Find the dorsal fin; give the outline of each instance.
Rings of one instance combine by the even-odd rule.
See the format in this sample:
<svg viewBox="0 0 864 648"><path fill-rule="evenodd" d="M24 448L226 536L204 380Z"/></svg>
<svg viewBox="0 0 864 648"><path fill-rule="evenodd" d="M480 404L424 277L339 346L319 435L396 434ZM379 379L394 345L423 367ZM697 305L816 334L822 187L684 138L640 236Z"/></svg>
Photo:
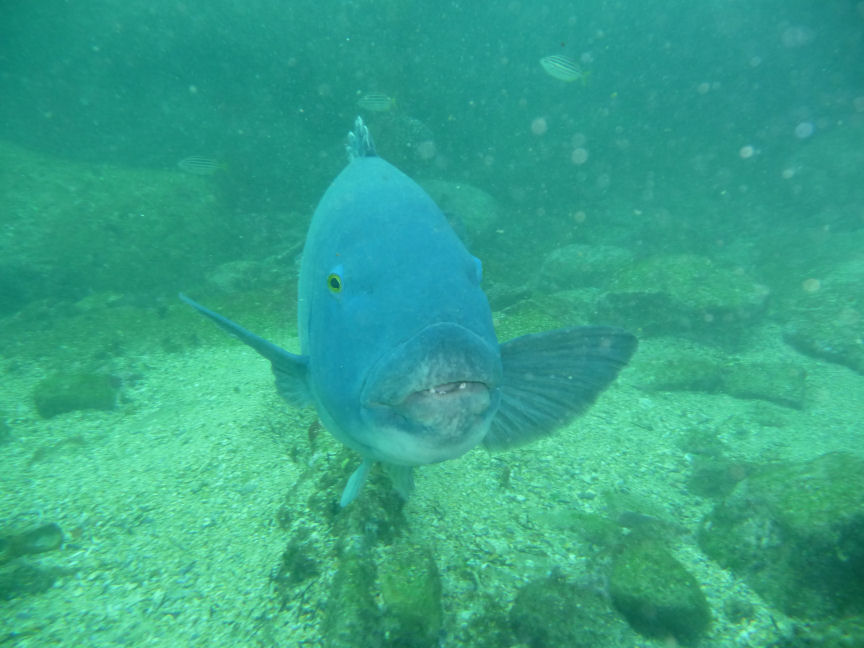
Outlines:
<svg viewBox="0 0 864 648"><path fill-rule="evenodd" d="M371 135L363 121L362 117L358 116L355 121L354 130L348 133L348 143L346 147L349 157L349 161L359 157L372 157L377 156Z"/></svg>

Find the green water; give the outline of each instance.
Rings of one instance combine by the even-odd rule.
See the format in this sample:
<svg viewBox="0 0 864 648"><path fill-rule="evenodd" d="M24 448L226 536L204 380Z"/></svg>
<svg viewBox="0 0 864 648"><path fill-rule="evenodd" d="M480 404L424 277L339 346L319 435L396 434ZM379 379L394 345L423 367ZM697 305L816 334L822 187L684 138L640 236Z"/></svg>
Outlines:
<svg viewBox="0 0 864 648"><path fill-rule="evenodd" d="M0 645L416 646L767 646L864 645L864 468L864 65L864 3L850 1L560 2L351 2L46 0L0 6ZM640 337L638 355L587 415L548 439L497 455L475 450L461 459L419 469L416 496L400 501L382 472L344 512L334 505L356 458L316 426L314 413L292 410L277 399L268 367L175 299L181 290L296 352L296 277L306 228L320 195L345 164L345 136L359 113L366 119L380 154L426 187L484 267L484 283L501 340L560 326L611 323ZM583 73L570 83L546 74L539 60L566 55ZM782 496L772 475L802 497Z"/></svg>

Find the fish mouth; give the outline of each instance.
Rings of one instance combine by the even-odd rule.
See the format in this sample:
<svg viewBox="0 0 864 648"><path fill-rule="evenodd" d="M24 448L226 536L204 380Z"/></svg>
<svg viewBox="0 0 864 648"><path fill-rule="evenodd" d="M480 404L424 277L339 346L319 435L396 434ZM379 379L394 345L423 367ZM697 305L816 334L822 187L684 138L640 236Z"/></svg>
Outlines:
<svg viewBox="0 0 864 648"><path fill-rule="evenodd" d="M417 396L444 397L451 394L474 389L479 386L486 389L486 384L472 381L455 381L434 386L419 392L415 392L412 396Z"/></svg>
<svg viewBox="0 0 864 648"><path fill-rule="evenodd" d="M431 463L461 455L483 439L500 400L498 387L502 375L499 351L474 333L457 324L436 324L425 329L389 353L370 373L363 390L363 400L368 418L389 446L387 461L409 465Z"/></svg>
<svg viewBox="0 0 864 648"><path fill-rule="evenodd" d="M394 403L369 403L373 407L387 407L402 416L408 421L435 429L440 432L459 430L471 425L473 419L484 414L488 410L492 400L490 387L486 383L473 380L458 380L435 385L408 393L401 401Z"/></svg>
<svg viewBox="0 0 864 648"><path fill-rule="evenodd" d="M473 380L459 380L439 384L410 393L395 408L409 412L431 406L439 405L449 407L456 405L466 406L473 413L481 413L488 407L490 399L490 387L484 382Z"/></svg>

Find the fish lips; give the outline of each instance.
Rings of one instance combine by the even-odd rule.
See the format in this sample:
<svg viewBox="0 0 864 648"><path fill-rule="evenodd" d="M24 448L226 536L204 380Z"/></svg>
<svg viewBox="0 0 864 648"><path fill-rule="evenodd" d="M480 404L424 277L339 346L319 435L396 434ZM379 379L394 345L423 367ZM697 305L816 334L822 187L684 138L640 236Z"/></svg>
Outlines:
<svg viewBox="0 0 864 648"><path fill-rule="evenodd" d="M483 439L500 401L499 385L502 378L500 350L469 329L454 323L439 323L427 327L396 347L379 361L367 377L361 396L366 416L375 426L403 436L400 446L404 448L401 463L415 464L439 461L461 455Z"/></svg>

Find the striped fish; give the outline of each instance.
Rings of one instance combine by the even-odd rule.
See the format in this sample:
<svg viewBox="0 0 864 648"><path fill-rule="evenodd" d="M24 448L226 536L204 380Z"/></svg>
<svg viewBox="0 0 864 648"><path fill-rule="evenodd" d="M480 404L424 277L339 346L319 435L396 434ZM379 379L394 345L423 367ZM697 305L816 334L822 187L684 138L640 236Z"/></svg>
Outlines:
<svg viewBox="0 0 864 648"><path fill-rule="evenodd" d="M554 78L567 82L583 79L583 72L576 62L572 59L563 55L552 55L540 58L540 63L546 73Z"/></svg>
<svg viewBox="0 0 864 648"><path fill-rule="evenodd" d="M367 93L360 97L357 103L358 107L364 110L372 112L386 112L391 110L395 105L395 99L383 93Z"/></svg>
<svg viewBox="0 0 864 648"><path fill-rule="evenodd" d="M179 161L177 165L181 170L192 175L205 176L209 176L215 174L216 172L224 169L225 165L214 159L203 156L190 156Z"/></svg>

